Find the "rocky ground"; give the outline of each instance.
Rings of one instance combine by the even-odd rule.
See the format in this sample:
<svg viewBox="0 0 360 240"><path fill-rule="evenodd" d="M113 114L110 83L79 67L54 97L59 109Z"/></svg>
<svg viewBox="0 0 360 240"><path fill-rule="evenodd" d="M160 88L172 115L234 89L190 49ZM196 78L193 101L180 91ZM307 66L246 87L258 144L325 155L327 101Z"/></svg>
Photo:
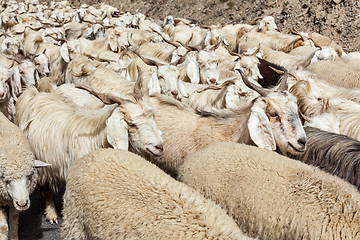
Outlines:
<svg viewBox="0 0 360 240"><path fill-rule="evenodd" d="M313 31L331 37L344 48L345 52L354 51L360 51L360 1L356 0L203 0L199 1L191 0L107 0L103 1L97 0L84 0L80 2L76 0L69 0L74 6L78 6L83 3L92 4L98 4L105 3L117 7L121 12L129 11L133 13L140 12L160 23L168 15L198 20L207 25L215 24L246 23L260 17L272 14L276 19L276 23L281 31L288 34L291 27L301 31Z"/></svg>

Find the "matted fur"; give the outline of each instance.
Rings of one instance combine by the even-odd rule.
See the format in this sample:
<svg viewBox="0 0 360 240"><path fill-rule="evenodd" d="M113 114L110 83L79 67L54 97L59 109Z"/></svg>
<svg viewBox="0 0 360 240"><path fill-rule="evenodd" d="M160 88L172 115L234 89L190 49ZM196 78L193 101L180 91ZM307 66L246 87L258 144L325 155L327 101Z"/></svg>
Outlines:
<svg viewBox="0 0 360 240"><path fill-rule="evenodd" d="M329 174L317 168L264 149L235 143L215 143L187 156L180 170L179 180L200 191L207 197L221 205L235 220L242 231L251 236L260 239L325 239L329 240L342 239L358 239L360 232L360 194L354 186L335 176Z"/></svg>
<svg viewBox="0 0 360 240"><path fill-rule="evenodd" d="M76 162L70 172L64 197L64 207L63 211L64 219L62 226L62 239L83 239L187 239L249 239L238 228L233 220L218 206L211 201L206 199L200 194L184 184L177 182L154 165L134 154L123 150L101 149L92 152Z"/></svg>

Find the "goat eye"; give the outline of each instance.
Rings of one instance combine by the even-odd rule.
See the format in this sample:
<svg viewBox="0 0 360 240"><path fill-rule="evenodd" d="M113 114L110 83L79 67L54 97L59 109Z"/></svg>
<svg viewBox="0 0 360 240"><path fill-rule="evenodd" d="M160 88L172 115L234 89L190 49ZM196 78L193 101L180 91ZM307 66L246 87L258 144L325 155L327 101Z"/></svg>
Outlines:
<svg viewBox="0 0 360 240"><path fill-rule="evenodd" d="M135 127L135 124L130 122L128 122L128 126L131 127Z"/></svg>
<svg viewBox="0 0 360 240"><path fill-rule="evenodd" d="M279 115L275 112L270 112L267 114L271 117L276 118L274 117L279 117Z"/></svg>
<svg viewBox="0 0 360 240"><path fill-rule="evenodd" d="M5 184L8 184L6 185L10 184L10 180L5 180Z"/></svg>

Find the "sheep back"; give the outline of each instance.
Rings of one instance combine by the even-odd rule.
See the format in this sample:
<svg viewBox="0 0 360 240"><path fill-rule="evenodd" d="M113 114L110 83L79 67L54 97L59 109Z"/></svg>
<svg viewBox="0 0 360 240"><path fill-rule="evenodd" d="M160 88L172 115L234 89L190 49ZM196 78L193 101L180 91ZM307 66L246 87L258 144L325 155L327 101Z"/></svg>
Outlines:
<svg viewBox="0 0 360 240"><path fill-rule="evenodd" d="M205 147L192 154L188 155L180 169L179 180L200 191L207 197L220 204L237 222L243 232L251 236L261 239L352 239L359 237L360 211L360 196L355 187L339 178L326 173L314 167L267 150L251 146L235 143L216 143Z"/></svg>
<svg viewBox="0 0 360 240"><path fill-rule="evenodd" d="M0 113L0 144L1 148L5 148L9 146L21 146L29 150L31 150L30 144L25 136L19 128L18 126L17 126L13 123L2 113Z"/></svg>
<svg viewBox="0 0 360 240"><path fill-rule="evenodd" d="M173 179L151 163L128 151L109 149L100 149L90 153L79 160L73 166L69 174L64 200L62 235L63 239L249 239L241 233L233 220L219 207L212 202L203 198L200 194L189 187Z"/></svg>

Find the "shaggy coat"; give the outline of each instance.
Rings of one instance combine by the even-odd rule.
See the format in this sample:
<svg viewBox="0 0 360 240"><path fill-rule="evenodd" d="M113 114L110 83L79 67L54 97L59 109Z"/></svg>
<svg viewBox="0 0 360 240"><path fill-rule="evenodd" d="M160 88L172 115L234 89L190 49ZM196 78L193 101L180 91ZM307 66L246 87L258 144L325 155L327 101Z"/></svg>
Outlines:
<svg viewBox="0 0 360 240"><path fill-rule="evenodd" d="M225 109L221 110L214 109L210 112L192 109L187 106L165 96L157 95L150 97L150 104L157 109L156 118L156 124L163 133L162 137L165 143L164 148L164 152L162 156L151 157L152 161L170 174L176 175L177 167L182 163L183 159L186 155L214 142L239 142L254 145L273 150L277 149L284 154L291 152L295 154L302 149L301 142L306 141L305 136L296 108L296 101L294 97L285 92L281 92L279 96L276 92L271 92L267 98L260 97L255 99L247 105L239 108L234 111ZM299 150L294 150L289 143L290 142ZM270 110L274 117L269 116Z"/></svg>
<svg viewBox="0 0 360 240"><path fill-rule="evenodd" d="M64 199L62 238L70 240L81 239L177 239L249 239L238 228L233 220L218 206L206 199L200 194L184 184L177 182L154 165L134 154L123 150L99 149L85 156L74 164L70 171Z"/></svg>
<svg viewBox="0 0 360 240"><path fill-rule="evenodd" d="M359 173L360 169L360 142L356 140L343 135L328 132L309 127L305 127L304 129L307 135L307 147L304 153L293 157L293 158L310 165L318 167L324 171L337 176L345 180L354 185L360 190L360 177Z"/></svg>
<svg viewBox="0 0 360 240"><path fill-rule="evenodd" d="M325 239L329 240L338 239L358 239L360 235L360 195L355 187L339 178L314 167L267 150L242 144L232 143L215 143L187 156L179 171L179 180L196 189L222 206L235 220L243 232L259 239Z"/></svg>

